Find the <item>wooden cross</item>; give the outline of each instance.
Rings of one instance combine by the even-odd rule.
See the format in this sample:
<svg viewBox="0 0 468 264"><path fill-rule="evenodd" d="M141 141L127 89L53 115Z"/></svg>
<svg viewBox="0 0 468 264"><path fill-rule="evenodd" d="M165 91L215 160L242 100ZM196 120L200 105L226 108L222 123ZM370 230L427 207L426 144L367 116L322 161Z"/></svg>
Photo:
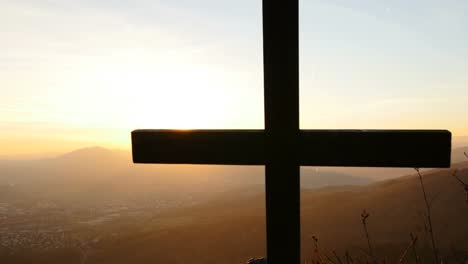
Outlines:
<svg viewBox="0 0 468 264"><path fill-rule="evenodd" d="M300 264L300 166L361 166L384 167L450 167L451 132L443 130L299 130L299 63L298 0L263 0L264 101L265 117L265 130L196 130L188 131L166 130L137 130L132 132L133 159L135 163L198 164L259 165L265 165L267 248L267 258L269 264L289 263Z"/></svg>

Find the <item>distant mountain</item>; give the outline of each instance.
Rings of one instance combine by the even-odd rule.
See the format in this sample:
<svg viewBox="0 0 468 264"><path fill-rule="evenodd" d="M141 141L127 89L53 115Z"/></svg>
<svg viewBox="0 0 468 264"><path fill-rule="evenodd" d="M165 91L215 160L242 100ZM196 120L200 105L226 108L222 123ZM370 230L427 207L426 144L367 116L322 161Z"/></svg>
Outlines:
<svg viewBox="0 0 468 264"><path fill-rule="evenodd" d="M100 147L89 147L70 152L56 157L36 160L0 160L0 183L72 183L76 184L81 183L89 184L111 182L115 184L120 182L156 184L171 183L178 183L197 184L201 183L214 185L264 184L263 167L235 166L202 166L180 165L137 165L132 163L130 151L112 150ZM301 172L302 188L313 188L338 185L362 185L377 181L394 178L408 174L412 172L412 168L378 168L336 167L302 167ZM462 162L468 159L463 153L468 151L468 147L460 147L452 150L452 163Z"/></svg>
<svg viewBox="0 0 468 264"><path fill-rule="evenodd" d="M456 136L452 138L452 144L453 148L459 148L464 146L468 146L468 136Z"/></svg>
<svg viewBox="0 0 468 264"><path fill-rule="evenodd" d="M94 146L96 147L91 147L80 149L58 156L53 160L60 162L73 162L80 163L91 162L100 161L98 162L109 161L114 162L118 160L130 160L130 156L128 151L120 150L112 150L101 147Z"/></svg>
<svg viewBox="0 0 468 264"><path fill-rule="evenodd" d="M331 173L333 172L338 173L344 173L348 175L362 178L366 178L371 181L378 181L390 179L400 177L412 173L413 169L411 168L382 168L362 167L364 168L356 167L320 167L320 170L325 171ZM452 164L468 161L468 158L464 155L464 151L468 153L468 146L462 147L456 147L455 143L451 154ZM464 139L464 137L459 137L457 138L460 142L460 138Z"/></svg>
<svg viewBox="0 0 468 264"><path fill-rule="evenodd" d="M452 150L452 164L458 163L461 162L468 161L468 157L464 154L467 153L468 155L468 146L463 147L457 148L456 148Z"/></svg>
<svg viewBox="0 0 468 264"><path fill-rule="evenodd" d="M133 164L131 158L131 152L122 150L112 150L100 147L89 147L70 152L56 157L36 160L0 160L0 184L11 183L17 184L38 183L103 184L109 183L116 184L122 183L139 184L177 184L217 186L221 185L225 187L249 184L264 184L264 170L262 166L218 166L196 165L149 165ZM378 168L336 167L301 167L301 187L306 188L316 188L328 186L347 185L364 185L376 181L395 178L412 173L412 168ZM460 163L468 159L463 153L468 151L468 147L462 147L452 150L452 163Z"/></svg>
<svg viewBox="0 0 468 264"><path fill-rule="evenodd" d="M337 172L332 170L328 171L321 168L313 167L301 167L301 184L302 188L319 188L331 186L343 186L364 185L375 182L369 178L358 176L353 176L344 172Z"/></svg>
<svg viewBox="0 0 468 264"><path fill-rule="evenodd" d="M0 184L82 184L156 184L160 185L167 184L179 184L192 185L200 187L207 186L226 189L242 185L255 185L264 183L264 170L262 166L219 166L197 165L152 165L132 164L131 153L127 151L105 149L100 146L81 149L52 158L28 161L0 161ZM364 177L350 176L345 173L330 172L304 167L301 171L302 188L315 188L333 185L358 185L367 184L372 182Z"/></svg>
<svg viewBox="0 0 468 264"><path fill-rule="evenodd" d="M72 184L87 183L96 183L116 176L115 174L128 167L129 159L125 152L95 147L74 151L57 157L33 160L19 160L11 161L5 160L0 162L0 184L59 184L68 183Z"/></svg>

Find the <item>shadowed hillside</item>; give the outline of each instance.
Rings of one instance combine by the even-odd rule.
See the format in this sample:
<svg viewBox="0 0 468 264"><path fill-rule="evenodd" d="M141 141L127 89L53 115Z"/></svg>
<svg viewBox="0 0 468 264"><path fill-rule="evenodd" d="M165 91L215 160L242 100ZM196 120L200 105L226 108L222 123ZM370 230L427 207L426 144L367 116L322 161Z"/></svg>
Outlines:
<svg viewBox="0 0 468 264"><path fill-rule="evenodd" d="M365 240L362 229L360 214L364 208L370 213L368 224L372 240L376 246L394 247L395 253L400 254L408 244L410 232L420 237L420 247L429 246L423 220L424 205L418 179L415 174L397 179L362 187L327 188L317 191L302 191L302 220L303 254L310 257L313 248L311 235L319 237L322 248L334 249L344 254L344 250L360 251L356 248L365 248ZM197 252L203 263L213 262L218 258L229 257L229 263L240 263L243 255L258 256L264 254L264 197L260 194L242 199L233 199L229 197L219 197L220 201L213 201L208 205L200 206L189 211L173 212L171 216L191 215L192 219L189 224L172 228L163 233L153 232L142 233L146 241L143 245L138 238L130 239L118 249L124 258L126 249L137 251L147 247L148 255L158 252L154 255L173 263L184 263L174 261L170 253L172 248L177 248L182 244L190 245L190 241L196 241L190 248L189 252ZM468 218L468 205L465 201L464 191L446 170L435 170L424 175L424 179L429 195L434 198L433 207L434 230L436 238L445 255L451 255L450 249L468 250L468 226L466 222ZM464 163L460 176L468 182L468 163ZM390 253L382 249L376 253L384 255ZM181 250L175 254L182 259L184 254ZM223 252L218 257L216 252ZM153 243L157 245L151 250Z"/></svg>
<svg viewBox="0 0 468 264"><path fill-rule="evenodd" d="M377 245L392 246L397 253L402 252L407 245L410 233L419 234L421 247L427 246L427 233L424 229L423 218L423 203L418 178L413 175L364 187L327 188L317 191L302 191L302 216L303 254L310 257L313 248L311 235L319 236L321 245L325 248L333 249L343 253L347 249L355 252L366 246L361 225L360 213L364 208L370 213L369 228L373 242ZM168 219L190 216L190 220L183 224L160 231L149 231L132 236L121 245L116 245L119 264L130 260L129 252L141 252L137 260L144 264L147 259L159 259L172 263L183 263L193 258L200 259L200 263L212 263L219 259L230 259L229 263L240 263L247 256L258 256L264 254L264 200L261 194L239 198L239 194L230 194L204 205L183 211L174 211L167 215ZM436 170L426 174L424 178L429 195L435 198L433 206L436 239L446 255L451 247L461 250L466 250L468 246L468 226L465 222L468 218L468 208L463 191L447 170ZM460 176L468 180L468 163L464 163ZM153 228L158 228L159 222L152 222ZM377 254L389 254L381 249ZM195 256L187 252L196 252Z"/></svg>

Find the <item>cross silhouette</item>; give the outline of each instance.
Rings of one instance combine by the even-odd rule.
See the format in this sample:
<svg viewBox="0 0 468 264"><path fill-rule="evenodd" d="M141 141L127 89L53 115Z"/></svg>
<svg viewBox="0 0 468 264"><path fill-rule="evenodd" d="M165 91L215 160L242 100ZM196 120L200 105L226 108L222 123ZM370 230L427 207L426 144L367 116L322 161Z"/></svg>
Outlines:
<svg viewBox="0 0 468 264"><path fill-rule="evenodd" d="M267 249L268 264L291 263L300 264L300 166L358 166L381 167L450 167L451 133L445 130L299 130L299 59L298 0L263 0L264 101L265 117L265 130L196 130L188 131L166 130L136 130L132 132L132 140L133 162L138 163L196 164L265 165Z"/></svg>

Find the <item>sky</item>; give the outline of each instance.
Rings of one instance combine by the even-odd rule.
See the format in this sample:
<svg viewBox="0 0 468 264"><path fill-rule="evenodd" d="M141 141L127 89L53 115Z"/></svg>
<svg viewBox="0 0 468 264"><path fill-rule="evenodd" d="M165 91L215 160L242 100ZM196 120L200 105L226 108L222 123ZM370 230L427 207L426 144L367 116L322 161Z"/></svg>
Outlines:
<svg viewBox="0 0 468 264"><path fill-rule="evenodd" d="M263 97L261 1L177 0L0 0L0 147L0 155L29 155L37 153L57 153L94 145L112 148L130 148L130 131L139 128L263 128ZM369 0L300 0L300 124L302 129L362 129L450 129L455 136L468 136L468 15L468 1L396 0L391 1Z"/></svg>

